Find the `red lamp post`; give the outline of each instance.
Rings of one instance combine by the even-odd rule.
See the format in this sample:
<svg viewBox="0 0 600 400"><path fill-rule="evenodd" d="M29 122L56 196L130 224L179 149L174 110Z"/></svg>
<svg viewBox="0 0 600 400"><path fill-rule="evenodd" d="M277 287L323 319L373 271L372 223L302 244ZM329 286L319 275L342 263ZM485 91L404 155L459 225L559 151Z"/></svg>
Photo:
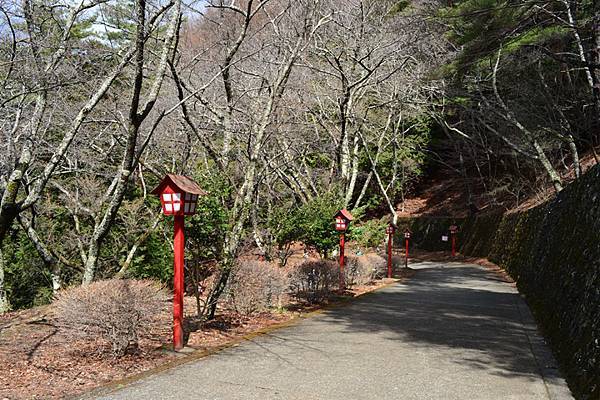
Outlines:
<svg viewBox="0 0 600 400"><path fill-rule="evenodd" d="M449 229L451 234L452 246L452 256L453 258L456 254L456 238L458 231L458 226L454 225L451 225Z"/></svg>
<svg viewBox="0 0 600 400"><path fill-rule="evenodd" d="M388 271L387 276L388 278L392 278L392 258L393 236L396 229L392 222L390 223L386 229L386 233L388 236L388 266Z"/></svg>
<svg viewBox="0 0 600 400"><path fill-rule="evenodd" d="M411 233L412 233L409 228L406 228L404 232L405 244L405 268L408 268L409 248L409 241L411 237Z"/></svg>
<svg viewBox="0 0 600 400"><path fill-rule="evenodd" d="M345 233L349 226L351 222L354 218L350 212L343 208L334 215L335 223L335 227L336 231L340 232L340 256L339 254L340 271L339 286L341 291L345 288L344 267L345 237Z"/></svg>
<svg viewBox="0 0 600 400"><path fill-rule="evenodd" d="M196 182L185 176L168 174L152 192L160 197L163 215L174 215L174 286L173 309L173 345L175 350L183 349L183 310L184 288L184 250L185 246L184 227L184 215L195 215L198 196L207 194L202 190Z"/></svg>

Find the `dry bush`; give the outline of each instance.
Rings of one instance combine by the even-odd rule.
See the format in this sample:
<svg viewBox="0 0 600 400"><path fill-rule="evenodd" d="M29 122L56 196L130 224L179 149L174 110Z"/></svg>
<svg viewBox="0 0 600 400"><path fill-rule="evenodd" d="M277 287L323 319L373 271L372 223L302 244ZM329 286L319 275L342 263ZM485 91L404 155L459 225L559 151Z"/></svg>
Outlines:
<svg viewBox="0 0 600 400"><path fill-rule="evenodd" d="M65 333L95 340L100 337L111 343L113 356L119 357L137 349L140 338L165 322L164 317L169 298L168 294L158 283L148 280L112 279L95 282L89 285L77 287L60 292L54 304L56 316L60 325L65 328Z"/></svg>
<svg viewBox="0 0 600 400"><path fill-rule="evenodd" d="M364 285L369 283L376 279L380 279L386 276L387 272L387 261L379 255L373 254L366 254L368 255L356 256L346 256L345 274L346 284L347 286L360 285Z"/></svg>
<svg viewBox="0 0 600 400"><path fill-rule="evenodd" d="M241 261L235 268L229 281L228 294L229 301L238 312L247 315L257 312L265 311L272 307L276 306L280 307L282 297L289 285L287 275L279 268L263 262L253 261Z"/></svg>
<svg viewBox="0 0 600 400"><path fill-rule="evenodd" d="M318 303L323 301L328 298L332 290L338 286L339 280L339 267L336 262L328 260L310 260L303 263L292 269L290 273L290 285L297 298L313 303Z"/></svg>
<svg viewBox="0 0 600 400"><path fill-rule="evenodd" d="M377 254L367 254L366 256L370 265L372 269L371 276L371 280L384 279L387 275L387 259Z"/></svg>

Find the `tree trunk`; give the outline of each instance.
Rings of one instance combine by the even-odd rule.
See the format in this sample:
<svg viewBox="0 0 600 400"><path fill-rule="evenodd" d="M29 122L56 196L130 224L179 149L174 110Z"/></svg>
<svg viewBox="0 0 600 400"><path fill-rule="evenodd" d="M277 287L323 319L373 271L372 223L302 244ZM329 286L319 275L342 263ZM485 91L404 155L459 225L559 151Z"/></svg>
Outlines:
<svg viewBox="0 0 600 400"><path fill-rule="evenodd" d="M542 147L537 140L534 134L527 129L517 118L513 112L511 111L503 100L499 93L497 85L497 72L500 61L502 49L499 49L495 65L493 70L492 81L494 94L498 102L505 113L504 118L522 132L531 144L534 149L538 159L547 173L557 193L562 190L562 181L559 175L546 155Z"/></svg>
<svg viewBox="0 0 600 400"><path fill-rule="evenodd" d="M11 173L4 191L0 200L0 245L1 245L8 231L12 226L20 211L17 202L17 198L22 185L22 181L29 167L32 160L32 152L35 138L37 134L46 105L47 96L45 92L41 92L36 99L36 103L32 118L29 135L22 147L17 165Z"/></svg>
<svg viewBox="0 0 600 400"><path fill-rule="evenodd" d="M362 200L366 194L368 188L373 175L372 169L371 171L369 171L368 175L364 183L358 198L357 199L354 205L354 208L358 208L361 204Z"/></svg>
<svg viewBox="0 0 600 400"><path fill-rule="evenodd" d="M539 160L543 167L547 173L551 181L556 192L560 192L563 188L561 179L555 168L552 165L550 161L547 157L541 146L537 141L538 140L533 139L532 144L535 150Z"/></svg>
<svg viewBox="0 0 600 400"><path fill-rule="evenodd" d="M53 295L55 296L62 287L62 280L60 274L61 270L60 265L59 263L56 263L53 268L51 272L51 279L52 283Z"/></svg>
<svg viewBox="0 0 600 400"><path fill-rule="evenodd" d="M359 139L358 134L355 133L353 150L351 162L352 170L348 184L346 190L344 205L346 208L350 203L353 196L357 178L359 170Z"/></svg>
<svg viewBox="0 0 600 400"><path fill-rule="evenodd" d="M5 287L5 264L2 247L0 245L0 314L4 313L10 310L10 306Z"/></svg>
<svg viewBox="0 0 600 400"><path fill-rule="evenodd" d="M582 171L581 170L580 158L579 157L577 146L573 137L572 134L567 134L566 137L567 142L571 153L573 165L573 167L575 174L575 175L578 180L581 176Z"/></svg>
<svg viewBox="0 0 600 400"><path fill-rule="evenodd" d="M351 165L350 149L350 145L348 133L348 126L347 115L349 107L351 93L346 88L347 83L343 78L343 84L344 86L342 99L340 99L339 104L340 132L340 138L338 150L338 169L342 184L342 190L346 190L348 184L350 179L350 169Z"/></svg>
<svg viewBox="0 0 600 400"><path fill-rule="evenodd" d="M60 273L61 269L59 261L57 258L49 249L39 236L33 225L33 219L31 222L20 216L18 218L21 225L26 232L29 239L33 244L38 254L42 259L46 268L50 271L53 293L56 294L61 287L61 282Z"/></svg>

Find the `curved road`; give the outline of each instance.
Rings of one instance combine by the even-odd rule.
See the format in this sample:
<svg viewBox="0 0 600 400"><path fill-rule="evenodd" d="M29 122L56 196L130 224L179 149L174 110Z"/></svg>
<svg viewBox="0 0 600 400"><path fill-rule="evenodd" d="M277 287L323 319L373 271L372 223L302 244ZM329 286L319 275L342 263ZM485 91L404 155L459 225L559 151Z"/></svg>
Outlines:
<svg viewBox="0 0 600 400"><path fill-rule="evenodd" d="M555 366L555 362L537 331L527 307L513 286L477 265L457 264L420 263L410 266L418 271L415 276L406 282L385 288L342 307L302 320L296 325L272 332L210 356L145 378L97 399L328 399L429 399L449 400L486 399L572 399L571 395Z"/></svg>

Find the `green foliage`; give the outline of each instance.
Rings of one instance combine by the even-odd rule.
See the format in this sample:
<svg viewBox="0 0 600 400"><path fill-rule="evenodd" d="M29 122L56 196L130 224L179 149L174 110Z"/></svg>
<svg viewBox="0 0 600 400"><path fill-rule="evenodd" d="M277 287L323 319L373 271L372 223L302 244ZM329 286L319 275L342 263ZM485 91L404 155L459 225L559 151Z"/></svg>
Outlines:
<svg viewBox="0 0 600 400"><path fill-rule="evenodd" d="M206 196L200 196L197 205L196 213L189 221L186 231L188 238L188 245L192 252L193 257L197 260L202 260L219 259L222 257L225 234L228 228L228 212L225 206L224 201L228 196L231 189L225 180L218 177L210 179L202 178L197 180L209 194Z"/></svg>
<svg viewBox="0 0 600 400"><path fill-rule="evenodd" d="M27 308L49 303L52 298L51 278L49 272L45 267L41 259L37 256L37 252L26 236L20 231L13 233L11 240L6 240L3 250L6 268L5 273L5 283L9 301L13 309Z"/></svg>
<svg viewBox="0 0 600 400"><path fill-rule="evenodd" d="M396 16L404 11L411 5L411 1L409 0L399 0L391 7L389 12L387 16L390 17Z"/></svg>
<svg viewBox="0 0 600 400"><path fill-rule="evenodd" d="M423 167L427 159L426 151L431 139L431 130L434 125L432 119L425 115L419 115L404 121L399 129L405 134L398 134L398 147L390 146L380 151L377 166L377 170L383 182L395 181L395 190L388 190L388 196L395 200L399 193L407 190L414 181L423 174ZM381 206L384 200L380 190L373 177L371 183L373 190L367 192L364 202L368 209L375 209ZM371 169L370 161L367 155L363 153L360 162L360 169L365 172ZM376 153L376 148L370 149L372 155Z"/></svg>
<svg viewBox="0 0 600 400"><path fill-rule="evenodd" d="M343 202L338 196L331 192L315 198L310 202L292 211L281 209L275 212L274 216L271 220L271 228L274 233L276 241L280 247L295 241L302 242L309 246L313 247L321 254L325 256L336 247L339 239L333 225L333 216L342 207Z"/></svg>
<svg viewBox="0 0 600 400"><path fill-rule="evenodd" d="M134 2L131 0L122 0L117 3L108 5L104 8L103 17L106 23L113 28L108 30L103 33L103 39L115 44L122 46L126 44L133 39L133 35L135 31L134 10Z"/></svg>
<svg viewBox="0 0 600 400"><path fill-rule="evenodd" d="M372 219L358 225L353 226L349 239L356 242L361 247L364 249L370 248L374 248L381 245L382 241L386 236L385 230L389 223L385 218L380 219Z"/></svg>
<svg viewBox="0 0 600 400"><path fill-rule="evenodd" d="M450 65L443 67L446 73L460 72L464 73L474 67L486 69L494 59L497 49L502 45L505 55L520 51L526 46L544 44L560 38L568 34L568 30L563 26L557 25L551 20L546 21L542 19L533 24L529 19L536 13L537 2L529 0L525 1L505 0L500 1L492 0L468 0L460 2L457 6L443 9L439 14L440 18L449 23L452 29L448 33L449 39L459 46L463 46L463 50L456 61ZM561 5L555 6L560 8L554 11L561 11Z"/></svg>
<svg viewBox="0 0 600 400"><path fill-rule="evenodd" d="M138 256L134 259L128 271L128 276L138 279L155 279L165 283L171 281L173 276L173 252L171 247L168 242L168 235L172 237L173 227L171 220L165 228L150 235L138 252Z"/></svg>

